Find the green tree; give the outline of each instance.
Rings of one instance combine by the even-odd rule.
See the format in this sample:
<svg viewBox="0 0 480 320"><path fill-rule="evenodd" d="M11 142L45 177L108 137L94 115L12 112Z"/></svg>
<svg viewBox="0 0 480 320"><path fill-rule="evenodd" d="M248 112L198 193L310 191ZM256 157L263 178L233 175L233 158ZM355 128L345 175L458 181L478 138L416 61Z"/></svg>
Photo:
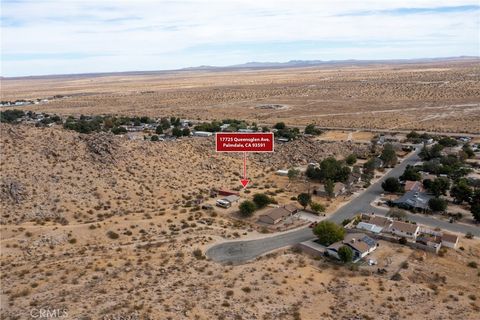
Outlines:
<svg viewBox="0 0 480 320"><path fill-rule="evenodd" d="M321 130L317 129L314 124L310 124L306 126L304 132L306 134L317 135L321 134Z"/></svg>
<svg viewBox="0 0 480 320"><path fill-rule="evenodd" d="M128 132L127 131L124 127L113 127L111 130L112 133L116 135L120 134L124 134Z"/></svg>
<svg viewBox="0 0 480 320"><path fill-rule="evenodd" d="M463 144L462 150L464 151L468 158L472 158L476 155L475 154L473 150L469 144L468 143L464 145Z"/></svg>
<svg viewBox="0 0 480 320"><path fill-rule="evenodd" d="M338 251L338 255L341 261L345 263L348 263L352 261L353 259L353 252L351 248L347 246L341 246Z"/></svg>
<svg viewBox="0 0 480 320"><path fill-rule="evenodd" d="M443 146L446 147L455 147L458 143L456 139L449 137L442 137L438 142L438 144Z"/></svg>
<svg viewBox="0 0 480 320"><path fill-rule="evenodd" d="M278 130L282 130L286 129L286 126L284 122L278 122L280 123L276 123L274 126L274 128Z"/></svg>
<svg viewBox="0 0 480 320"><path fill-rule="evenodd" d="M270 197L267 195L263 193L258 193L253 196L253 201L255 204L257 208L263 208L265 207L272 202Z"/></svg>
<svg viewBox="0 0 480 320"><path fill-rule="evenodd" d="M316 202L312 202L310 203L310 207L314 212L318 213L317 214L325 211L325 207L321 204Z"/></svg>
<svg viewBox="0 0 480 320"><path fill-rule="evenodd" d="M184 128L182 131L182 135L185 136L190 136L190 129L188 128Z"/></svg>
<svg viewBox="0 0 480 320"><path fill-rule="evenodd" d="M390 167L392 167L396 165L398 160L396 154L396 153L391 144L385 144L384 148L380 157L384 162L385 166Z"/></svg>
<svg viewBox="0 0 480 320"><path fill-rule="evenodd" d="M478 222L480 223L480 204L478 203L474 203L476 204L472 204L470 210L472 214L474 219Z"/></svg>
<svg viewBox="0 0 480 320"><path fill-rule="evenodd" d="M164 117L165 118L161 118L160 123L160 124L164 130L170 128L171 125L169 120L168 119Z"/></svg>
<svg viewBox="0 0 480 320"><path fill-rule="evenodd" d="M256 209L255 203L251 201L247 200L245 200L239 205L239 209L242 216L245 217L249 217L253 215L253 213Z"/></svg>
<svg viewBox="0 0 480 320"><path fill-rule="evenodd" d="M450 191L450 195L454 198L456 202L460 204L464 202L469 202L473 192L472 188L470 187L464 179L460 179L457 183L453 185Z"/></svg>
<svg viewBox="0 0 480 320"><path fill-rule="evenodd" d="M374 158L370 158L369 160L364 163L363 168L365 174L369 175L373 175L375 168L375 160Z"/></svg>
<svg viewBox="0 0 480 320"><path fill-rule="evenodd" d="M335 242L343 240L345 235L345 231L344 228L330 221L320 221L313 229L314 234L318 237L320 244L325 245L323 246L328 246Z"/></svg>
<svg viewBox="0 0 480 320"><path fill-rule="evenodd" d="M183 136L183 132L182 129L178 128L179 127L174 127L172 130L172 135L178 138Z"/></svg>
<svg viewBox="0 0 480 320"><path fill-rule="evenodd" d="M151 137L151 141L159 141L159 139L158 135L152 135Z"/></svg>
<svg viewBox="0 0 480 320"><path fill-rule="evenodd" d="M355 154L351 154L347 156L345 160L346 163L351 166L355 164L357 162L357 158Z"/></svg>
<svg viewBox="0 0 480 320"><path fill-rule="evenodd" d="M311 200L311 195L307 193L302 193L297 196L297 200L301 206L305 209L310 202Z"/></svg>
<svg viewBox="0 0 480 320"><path fill-rule="evenodd" d="M439 197L441 195L446 195L446 192L449 190L450 186L450 181L448 178L444 177L439 177L434 179L431 183L429 187L429 191L433 193L435 197Z"/></svg>
<svg viewBox="0 0 480 320"><path fill-rule="evenodd" d="M300 172L300 171L294 168L290 168L287 175L289 179L289 181L293 181L294 180L299 176Z"/></svg>
<svg viewBox="0 0 480 320"><path fill-rule="evenodd" d="M157 126L155 131L157 135L163 134L163 129L162 125L159 125Z"/></svg>
<svg viewBox="0 0 480 320"><path fill-rule="evenodd" d="M403 181L408 181L406 180L413 181L420 181L421 179L421 175L413 166L407 165L407 166L404 172L400 177Z"/></svg>
<svg viewBox="0 0 480 320"><path fill-rule="evenodd" d="M331 179L327 179L324 185L325 191L328 197L330 198L334 196L334 188L335 184L334 183Z"/></svg>
<svg viewBox="0 0 480 320"><path fill-rule="evenodd" d="M402 187L398 179L394 177L389 177L381 185L384 190L385 191L391 193L397 193L401 191L402 189Z"/></svg>
<svg viewBox="0 0 480 320"><path fill-rule="evenodd" d="M447 207L447 201L441 198L437 198L435 197L436 198L432 198L428 201L428 205L430 209L434 212L441 212L445 211Z"/></svg>

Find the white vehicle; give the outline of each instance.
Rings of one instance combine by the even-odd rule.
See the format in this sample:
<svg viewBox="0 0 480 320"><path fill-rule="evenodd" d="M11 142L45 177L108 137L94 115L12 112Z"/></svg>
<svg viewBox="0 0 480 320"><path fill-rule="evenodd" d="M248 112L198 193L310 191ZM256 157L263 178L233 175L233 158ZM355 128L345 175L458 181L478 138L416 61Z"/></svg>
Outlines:
<svg viewBox="0 0 480 320"><path fill-rule="evenodd" d="M224 208L228 208L231 207L231 202L228 201L223 199L221 199L216 201L216 206Z"/></svg>

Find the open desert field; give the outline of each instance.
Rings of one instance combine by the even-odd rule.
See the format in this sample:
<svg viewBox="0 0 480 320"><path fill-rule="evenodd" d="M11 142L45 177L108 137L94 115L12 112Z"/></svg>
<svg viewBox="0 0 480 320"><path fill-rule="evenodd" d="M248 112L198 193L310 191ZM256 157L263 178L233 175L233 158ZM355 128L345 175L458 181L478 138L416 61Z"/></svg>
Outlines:
<svg viewBox="0 0 480 320"><path fill-rule="evenodd" d="M352 270L323 259L314 259L291 249L281 249L249 263L236 266L218 264L205 258L204 253L209 246L223 239L263 236L250 225L234 219L221 209L203 210L193 202L197 199L209 200L208 192L211 187L237 188L243 159L237 154L214 154L213 139L191 137L169 142L134 141L104 133L85 135L59 128L36 128L31 126L2 124L1 193L1 319L29 319L41 309L60 309L68 314L68 319L211 319L437 319L476 319L480 310L478 270L467 266L469 262L480 260L480 248L477 240L460 239L463 250L448 250L440 257L382 241L375 257L387 274L378 275L375 267L362 266ZM277 199L288 199L288 190L272 172L289 162L291 166L303 165L312 159L321 160L328 156L343 157L351 152L353 147L347 142L324 142L302 138L278 147L274 155L258 154L249 158L250 192L275 192ZM242 190L241 198L250 196Z"/></svg>
<svg viewBox="0 0 480 320"><path fill-rule="evenodd" d="M480 63L477 58L417 64L327 65L318 67L258 70L246 70L186 71L131 74L125 73L105 75L59 76L34 78L1 79L2 100L50 98L56 94L65 97L25 109L63 114L114 114L164 116L177 116L193 120L239 118L263 124L272 124L280 121L300 126L312 123L325 127L407 130L412 129L445 132L459 132L480 133Z"/></svg>

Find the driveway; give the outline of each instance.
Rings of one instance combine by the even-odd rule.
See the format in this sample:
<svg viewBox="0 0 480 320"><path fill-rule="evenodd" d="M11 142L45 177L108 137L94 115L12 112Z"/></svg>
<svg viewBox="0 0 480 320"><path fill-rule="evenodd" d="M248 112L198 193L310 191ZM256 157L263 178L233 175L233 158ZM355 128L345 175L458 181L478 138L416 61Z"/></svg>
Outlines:
<svg viewBox="0 0 480 320"><path fill-rule="evenodd" d="M259 239L244 241L240 240L221 243L210 247L206 252L207 257L215 261L224 263L228 262L235 263L240 263L248 261L270 251L295 244L315 238L310 228L305 227L299 229ZM364 191L363 193L340 208L326 220L328 220L340 223L344 220L352 217L360 212L367 213L375 213L381 215L385 215L388 210L375 207L370 205L383 191L381 185L383 181L390 177L397 177L401 175L405 169L407 165L412 165L420 160L418 156L420 148L417 150ZM441 228L445 230L460 233L465 233L470 232L480 238L480 228L474 226L457 223L451 223L433 218L422 214L408 214L408 219L424 225Z"/></svg>

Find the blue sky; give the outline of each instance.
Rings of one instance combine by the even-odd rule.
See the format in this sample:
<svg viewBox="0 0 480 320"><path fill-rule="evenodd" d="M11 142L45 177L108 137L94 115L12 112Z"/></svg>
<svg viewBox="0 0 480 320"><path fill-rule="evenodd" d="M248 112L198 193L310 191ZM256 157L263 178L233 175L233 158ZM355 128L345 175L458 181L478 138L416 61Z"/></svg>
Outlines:
<svg viewBox="0 0 480 320"><path fill-rule="evenodd" d="M225 1L213 0L156 1L150 0L85 1L69 0L1 0L1 76L10 76L173 69L202 65L230 65L253 61L380 59L439 57L467 55L480 56L480 1L444 0L410 0L344 1L300 0L295 1L251 0Z"/></svg>

